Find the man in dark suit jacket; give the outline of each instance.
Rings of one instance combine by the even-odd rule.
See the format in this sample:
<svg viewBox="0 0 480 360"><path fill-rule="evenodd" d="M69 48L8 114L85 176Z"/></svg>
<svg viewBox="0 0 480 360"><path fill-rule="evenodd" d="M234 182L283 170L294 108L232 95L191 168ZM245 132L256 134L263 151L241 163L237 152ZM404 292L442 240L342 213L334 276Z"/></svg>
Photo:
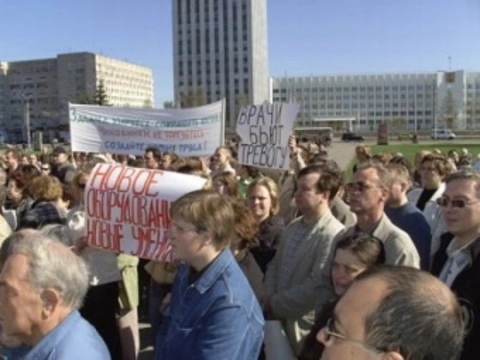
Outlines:
<svg viewBox="0 0 480 360"><path fill-rule="evenodd" d="M467 335L465 339L461 360L473 360L479 358L480 350L480 228L480 171L466 169L449 175L446 179L446 189L439 202L442 207L444 219L449 233L442 235L440 247L434 256L431 270L432 274L438 276L456 294L462 307L466 322Z"/></svg>

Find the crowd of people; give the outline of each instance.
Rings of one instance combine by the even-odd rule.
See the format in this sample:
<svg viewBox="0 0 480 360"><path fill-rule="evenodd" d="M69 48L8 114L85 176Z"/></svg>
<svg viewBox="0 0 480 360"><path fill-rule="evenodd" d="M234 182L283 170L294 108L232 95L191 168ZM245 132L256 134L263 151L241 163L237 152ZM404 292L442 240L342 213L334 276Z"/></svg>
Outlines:
<svg viewBox="0 0 480 360"><path fill-rule="evenodd" d="M474 360L480 356L480 176L468 152L420 151L412 165L402 154L372 154L368 146L358 145L353 174L345 174L321 144L304 143L290 136L290 170L259 169L237 163L235 142L217 148L210 158L184 157L152 147L146 148L143 156L72 153L60 145L42 156L26 155L14 148L7 150L0 163L0 353L8 359L137 359L139 351L139 317L151 322L154 359L303 359ZM186 194L172 203L169 236L174 262L152 261L92 248L85 241L84 192L90 172L97 163L115 163L127 166L170 171L206 178L205 188Z"/></svg>

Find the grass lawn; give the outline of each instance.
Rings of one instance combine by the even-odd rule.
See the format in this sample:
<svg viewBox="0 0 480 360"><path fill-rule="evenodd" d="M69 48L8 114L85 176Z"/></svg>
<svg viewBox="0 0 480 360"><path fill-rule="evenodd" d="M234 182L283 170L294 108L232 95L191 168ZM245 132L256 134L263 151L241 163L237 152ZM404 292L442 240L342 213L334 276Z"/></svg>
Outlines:
<svg viewBox="0 0 480 360"><path fill-rule="evenodd" d="M400 153L409 160L412 165L413 165L414 158L416 153L421 150L430 150L439 149L446 155L450 150L454 149L460 153L461 148L466 148L472 155L472 159L474 162L480 151L480 143L463 143L459 144L454 142L447 142L425 143L414 144L410 143L387 145L372 145L371 147L373 154L380 154L385 152L396 153ZM352 174L352 168L356 161L354 157L346 170L345 175L346 179L350 179Z"/></svg>

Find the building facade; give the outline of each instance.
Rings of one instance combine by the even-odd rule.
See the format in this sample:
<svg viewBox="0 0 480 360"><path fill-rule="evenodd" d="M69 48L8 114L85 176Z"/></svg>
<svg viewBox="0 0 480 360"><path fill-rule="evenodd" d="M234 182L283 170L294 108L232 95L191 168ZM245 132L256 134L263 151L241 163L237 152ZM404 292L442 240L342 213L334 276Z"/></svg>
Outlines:
<svg viewBox="0 0 480 360"><path fill-rule="evenodd" d="M0 95L0 128L4 129L8 136L8 141L25 141L27 129L31 132L42 131L46 139L57 137L68 134L68 103L94 103L97 89L101 81L104 86L108 105L140 107L153 105L153 74L150 68L110 58L92 53L80 53L60 54L55 58L0 63Z"/></svg>
<svg viewBox="0 0 480 360"><path fill-rule="evenodd" d="M269 99L267 24L267 0L172 0L173 16L174 88L176 106L189 107L226 99L226 128L232 130L235 126L237 113L241 106L256 103L262 103Z"/></svg>
<svg viewBox="0 0 480 360"><path fill-rule="evenodd" d="M480 73L469 73L462 71L449 72L439 71L435 73L413 73L393 74L290 77L273 79L272 102L295 102L301 104L301 108L296 126L312 126L320 124L331 126L339 130L345 130L349 127L361 131L375 131L378 124L385 122L395 129L402 131L426 130L436 127L447 127L461 129L480 128Z"/></svg>

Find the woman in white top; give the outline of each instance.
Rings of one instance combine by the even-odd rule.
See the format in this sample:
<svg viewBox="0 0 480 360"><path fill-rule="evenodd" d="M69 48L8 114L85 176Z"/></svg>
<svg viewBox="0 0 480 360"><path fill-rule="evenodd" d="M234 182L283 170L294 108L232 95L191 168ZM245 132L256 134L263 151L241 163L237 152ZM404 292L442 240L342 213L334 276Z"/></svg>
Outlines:
<svg viewBox="0 0 480 360"><path fill-rule="evenodd" d="M445 184L443 181L446 176L455 170L452 165L444 155L432 154L428 154L422 158L420 170L421 180L422 187L412 189L407 195L409 202L417 206L423 213L430 226L432 235L432 243L430 253L432 256L438 248L440 235L447 231L446 227L440 212L441 208L436 202L443 194L445 190Z"/></svg>

